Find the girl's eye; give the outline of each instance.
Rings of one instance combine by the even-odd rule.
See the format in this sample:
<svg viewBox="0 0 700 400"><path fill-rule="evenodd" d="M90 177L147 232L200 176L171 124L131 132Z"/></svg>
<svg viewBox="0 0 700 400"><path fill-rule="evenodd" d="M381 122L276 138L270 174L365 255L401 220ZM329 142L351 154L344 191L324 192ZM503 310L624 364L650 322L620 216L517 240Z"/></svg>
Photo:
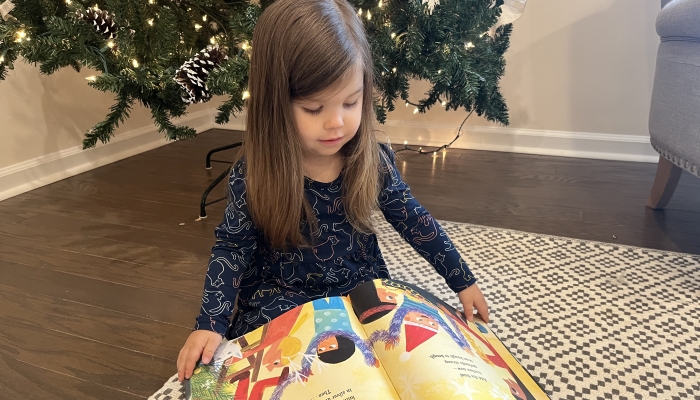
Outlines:
<svg viewBox="0 0 700 400"><path fill-rule="evenodd" d="M311 115L316 115L320 114L323 108L323 106L320 107L312 110L312 109L303 108L303 110L307 113ZM354 103L350 104L344 104L344 107L348 109L352 109L358 105L359 100L356 100Z"/></svg>
<svg viewBox="0 0 700 400"><path fill-rule="evenodd" d="M317 108L319 109L312 110L304 108L304 111L312 115L317 115L321 113L322 107Z"/></svg>

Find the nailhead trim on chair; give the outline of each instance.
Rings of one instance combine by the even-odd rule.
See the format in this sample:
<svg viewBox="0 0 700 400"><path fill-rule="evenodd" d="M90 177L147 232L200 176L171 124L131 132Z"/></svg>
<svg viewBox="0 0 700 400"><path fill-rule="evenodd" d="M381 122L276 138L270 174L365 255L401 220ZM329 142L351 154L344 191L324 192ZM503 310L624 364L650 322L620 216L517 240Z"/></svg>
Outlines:
<svg viewBox="0 0 700 400"><path fill-rule="evenodd" d="M700 177L700 167L697 165L691 162L673 154L671 152L664 149L652 139L651 142L652 146L659 154L673 163L679 167L684 169L693 174Z"/></svg>

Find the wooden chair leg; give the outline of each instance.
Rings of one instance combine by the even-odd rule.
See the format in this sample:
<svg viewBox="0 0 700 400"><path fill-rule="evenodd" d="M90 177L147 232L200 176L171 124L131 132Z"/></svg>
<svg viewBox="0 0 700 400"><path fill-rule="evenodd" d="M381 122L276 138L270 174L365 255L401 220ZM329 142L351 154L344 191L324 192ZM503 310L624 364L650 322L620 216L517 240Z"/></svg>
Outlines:
<svg viewBox="0 0 700 400"><path fill-rule="evenodd" d="M676 188L682 172L681 168L672 163L664 157L660 156L655 179L650 195L647 201L647 206L653 209L660 209L665 207L671 198Z"/></svg>

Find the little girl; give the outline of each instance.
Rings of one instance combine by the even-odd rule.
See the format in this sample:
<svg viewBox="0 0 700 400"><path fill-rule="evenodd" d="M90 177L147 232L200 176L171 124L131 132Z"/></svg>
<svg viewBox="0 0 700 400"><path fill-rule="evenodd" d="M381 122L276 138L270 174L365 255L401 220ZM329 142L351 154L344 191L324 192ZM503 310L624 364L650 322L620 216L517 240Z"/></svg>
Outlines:
<svg viewBox="0 0 700 400"><path fill-rule="evenodd" d="M389 277L372 225L372 212L379 209L386 219L445 279L448 286L457 294L467 316L471 321L474 307L484 320L488 321L487 305L474 277L441 227L413 197L397 170L390 147L378 144L373 125L375 118L373 106L373 62L362 22L347 0L277 0L262 13L254 29L249 77L249 100L244 144L230 174L228 203L223 221L215 230L216 241L209 262L200 312L194 329L180 352L177 363L179 379L189 378L198 359L208 363L224 335L230 338L238 337L268 322L295 307L315 299L346 294L365 281Z"/></svg>

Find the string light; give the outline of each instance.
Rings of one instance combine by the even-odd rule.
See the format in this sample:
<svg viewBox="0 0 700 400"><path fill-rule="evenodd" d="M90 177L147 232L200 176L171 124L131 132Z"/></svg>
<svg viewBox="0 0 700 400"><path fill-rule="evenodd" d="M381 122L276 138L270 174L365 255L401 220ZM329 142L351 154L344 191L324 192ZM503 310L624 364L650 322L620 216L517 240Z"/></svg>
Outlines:
<svg viewBox="0 0 700 400"><path fill-rule="evenodd" d="M65 3L69 5L73 2L70 0L65 0Z"/></svg>
<svg viewBox="0 0 700 400"><path fill-rule="evenodd" d="M107 45L110 49L114 47L115 45L115 44L111 39L107 44Z"/></svg>
<svg viewBox="0 0 700 400"><path fill-rule="evenodd" d="M471 42L467 42L465 46L468 49L473 48L476 46Z"/></svg>
<svg viewBox="0 0 700 400"><path fill-rule="evenodd" d="M139 66L139 62L135 59L132 60L132 66L133 64L134 68L138 68Z"/></svg>
<svg viewBox="0 0 700 400"><path fill-rule="evenodd" d="M447 102L446 101L442 101L441 105L444 107L446 106Z"/></svg>
<svg viewBox="0 0 700 400"><path fill-rule="evenodd" d="M16 32L17 39L14 41L20 43L24 40L30 41L29 40L26 33L24 30L20 30Z"/></svg>
<svg viewBox="0 0 700 400"><path fill-rule="evenodd" d="M390 36L393 40L396 36L396 33L392 32Z"/></svg>
<svg viewBox="0 0 700 400"><path fill-rule="evenodd" d="M206 22L207 20L207 15L206 14L202 16L202 20Z"/></svg>
<svg viewBox="0 0 700 400"><path fill-rule="evenodd" d="M87 81L94 82L96 81L96 76L90 76L85 78Z"/></svg>
<svg viewBox="0 0 700 400"><path fill-rule="evenodd" d="M241 47L243 50L247 50L249 47L248 43L246 42L244 42L241 46Z"/></svg>
<svg viewBox="0 0 700 400"><path fill-rule="evenodd" d="M362 16L363 11L362 11L361 7L358 11L358 16Z"/></svg>
<svg viewBox="0 0 700 400"><path fill-rule="evenodd" d="M203 27L199 24L195 24L194 26L196 31L200 30Z"/></svg>
<svg viewBox="0 0 700 400"><path fill-rule="evenodd" d="M367 11L367 20L371 20L372 15L371 15L370 11Z"/></svg>
<svg viewBox="0 0 700 400"><path fill-rule="evenodd" d="M438 72L437 70L438 74L441 74L442 70L438 70Z"/></svg>
<svg viewBox="0 0 700 400"><path fill-rule="evenodd" d="M242 99L245 100L249 98L250 96L250 95L249 91L245 90L247 91L244 91L242 95Z"/></svg>
<svg viewBox="0 0 700 400"><path fill-rule="evenodd" d="M100 10L99 9L98 5L96 3L95 6L92 8L96 11Z"/></svg>
<svg viewBox="0 0 700 400"><path fill-rule="evenodd" d="M212 36L210 39L210 43L215 44L216 44L216 37Z"/></svg>
<svg viewBox="0 0 700 400"><path fill-rule="evenodd" d="M408 107L409 105L408 101L406 101L405 106Z"/></svg>
<svg viewBox="0 0 700 400"><path fill-rule="evenodd" d="M1 56L0 54L0 63L4 62L4 56Z"/></svg>
<svg viewBox="0 0 700 400"><path fill-rule="evenodd" d="M413 114L417 114L419 111L420 110L416 107L413 112Z"/></svg>
<svg viewBox="0 0 700 400"><path fill-rule="evenodd" d="M149 4L153 4L156 2L153 0L149 0L149 2L148 0Z"/></svg>
<svg viewBox="0 0 700 400"><path fill-rule="evenodd" d="M150 26L153 26L154 25L154 21L152 17L151 19L148 19L147 22Z"/></svg>
<svg viewBox="0 0 700 400"><path fill-rule="evenodd" d="M384 4L383 5L383 0L380 0L378 4L378 7L381 8L382 8Z"/></svg>
<svg viewBox="0 0 700 400"><path fill-rule="evenodd" d="M397 69L395 66L393 69L392 67L392 72L394 72L394 74L397 70Z"/></svg>
<svg viewBox="0 0 700 400"><path fill-rule="evenodd" d="M405 140L404 143L405 147L408 143L407 140Z"/></svg>

